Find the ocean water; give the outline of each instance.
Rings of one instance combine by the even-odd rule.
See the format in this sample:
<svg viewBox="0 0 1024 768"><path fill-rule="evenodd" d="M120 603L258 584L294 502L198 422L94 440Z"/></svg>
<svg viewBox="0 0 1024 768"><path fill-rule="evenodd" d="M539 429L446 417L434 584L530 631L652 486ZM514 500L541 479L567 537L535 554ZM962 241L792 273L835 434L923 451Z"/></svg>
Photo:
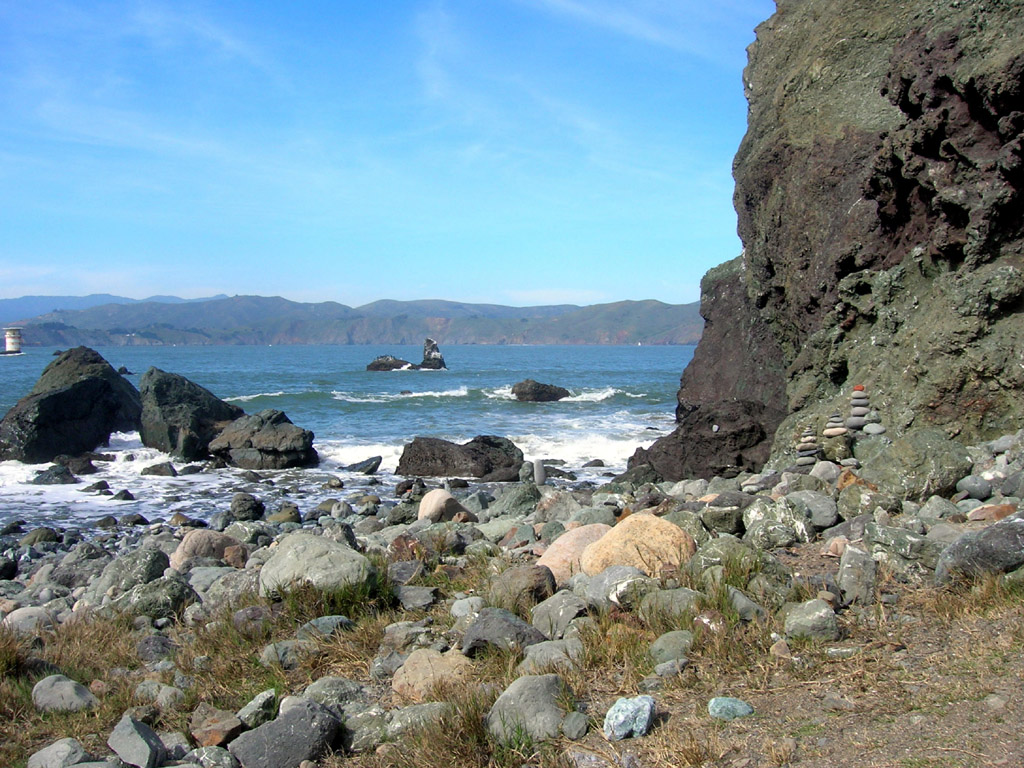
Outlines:
<svg viewBox="0 0 1024 768"><path fill-rule="evenodd" d="M360 346L103 347L97 349L116 368L125 365L134 384L150 365L184 376L251 413L270 408L284 411L295 424L313 431L322 465L315 469L268 473L262 495L299 496L301 508L328 496L322 485L328 474L341 477L352 492L370 482L341 468L375 455L384 457L378 480L390 484L403 447L417 435L464 442L481 433L509 437L529 459L559 459L583 480L622 470L637 447L646 446L672 429L680 373L692 357L692 346L442 346L448 371L367 372L364 367L379 354L392 354L417 363L423 355L421 346ZM240 483L236 469L164 479L139 475L144 467L170 458L142 446L136 433L113 435L109 450L115 461L97 464L101 473L83 477L79 486L35 486L29 482L42 467L0 461L0 525L12 519L68 525L84 525L101 516L136 511L153 520L177 512L203 517L224 506ZM26 348L24 356L0 358L0 412L5 412L30 389L53 356L51 349ZM512 384L527 378L568 388L572 396L556 403L520 403L511 395ZM114 491L126 488L137 498L135 502L119 502L81 490L97 480L106 480ZM590 459L602 459L606 469L580 469Z"/></svg>

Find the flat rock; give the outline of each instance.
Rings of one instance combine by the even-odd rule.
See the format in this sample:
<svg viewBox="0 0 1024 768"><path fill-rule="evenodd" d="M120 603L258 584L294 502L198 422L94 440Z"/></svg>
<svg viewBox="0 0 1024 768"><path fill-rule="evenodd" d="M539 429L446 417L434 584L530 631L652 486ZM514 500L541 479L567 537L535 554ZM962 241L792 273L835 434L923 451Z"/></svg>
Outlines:
<svg viewBox="0 0 1024 768"><path fill-rule="evenodd" d="M420 702L426 700L439 693L442 685L447 683L457 685L470 679L473 667L472 662L457 650L443 654L433 648L421 648L412 652L403 664L396 672L392 680L392 689L400 696L412 702Z"/></svg>

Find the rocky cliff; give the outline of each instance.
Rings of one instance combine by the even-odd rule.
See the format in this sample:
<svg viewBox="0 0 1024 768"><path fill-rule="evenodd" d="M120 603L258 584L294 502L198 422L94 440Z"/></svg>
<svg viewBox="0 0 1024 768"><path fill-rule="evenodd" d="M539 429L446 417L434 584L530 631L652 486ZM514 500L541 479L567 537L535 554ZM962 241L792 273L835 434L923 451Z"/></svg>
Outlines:
<svg viewBox="0 0 1024 768"><path fill-rule="evenodd" d="M829 413L843 410L853 385L864 384L891 434L919 426L940 426L969 440L986 439L1024 426L1024 198L1020 192L1024 178L1024 16L1017 1L780 0L775 15L758 27L744 78L749 103L748 130L734 162L735 196L744 255L705 276L701 311L707 323L694 359L682 377L675 433L634 456L633 464L650 461L667 477L700 476L787 462L796 436L808 427L820 432Z"/></svg>

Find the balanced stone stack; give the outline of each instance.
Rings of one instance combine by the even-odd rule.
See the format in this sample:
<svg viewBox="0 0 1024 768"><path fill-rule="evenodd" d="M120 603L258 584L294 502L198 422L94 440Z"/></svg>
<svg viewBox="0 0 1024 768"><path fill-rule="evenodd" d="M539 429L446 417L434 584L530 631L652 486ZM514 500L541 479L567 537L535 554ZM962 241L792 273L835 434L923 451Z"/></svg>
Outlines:
<svg viewBox="0 0 1024 768"><path fill-rule="evenodd" d="M808 428L802 434L797 447L797 453L796 466L813 466L820 456L821 450L815 432L812 428Z"/></svg>
<svg viewBox="0 0 1024 768"><path fill-rule="evenodd" d="M881 421L879 414L871 409L868 395L863 385L855 385L851 397L850 415L845 422L845 426L854 431L869 435L883 434L886 430Z"/></svg>
<svg viewBox="0 0 1024 768"><path fill-rule="evenodd" d="M842 416L837 412L830 416L823 430L822 435L827 438L838 437L845 434L849 431L845 425Z"/></svg>

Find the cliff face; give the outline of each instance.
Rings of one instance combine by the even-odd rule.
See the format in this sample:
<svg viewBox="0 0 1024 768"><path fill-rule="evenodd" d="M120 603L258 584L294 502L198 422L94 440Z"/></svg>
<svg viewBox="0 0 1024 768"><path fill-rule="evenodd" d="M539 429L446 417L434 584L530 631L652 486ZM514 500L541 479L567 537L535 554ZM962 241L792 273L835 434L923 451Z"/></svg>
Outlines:
<svg viewBox="0 0 1024 768"><path fill-rule="evenodd" d="M1018 2L992 0L932 1L783 0L774 16L758 28L744 79L749 101L748 130L734 162L735 198L744 256L708 274L703 285L704 335L681 383L676 433L635 456L633 462L651 461L670 479L755 468L766 460L783 465L796 435L809 425L819 431L830 412L843 411L853 384L865 384L890 433L925 425L942 426L969 439L983 439L1024 426L1024 148L1024 18Z"/></svg>

